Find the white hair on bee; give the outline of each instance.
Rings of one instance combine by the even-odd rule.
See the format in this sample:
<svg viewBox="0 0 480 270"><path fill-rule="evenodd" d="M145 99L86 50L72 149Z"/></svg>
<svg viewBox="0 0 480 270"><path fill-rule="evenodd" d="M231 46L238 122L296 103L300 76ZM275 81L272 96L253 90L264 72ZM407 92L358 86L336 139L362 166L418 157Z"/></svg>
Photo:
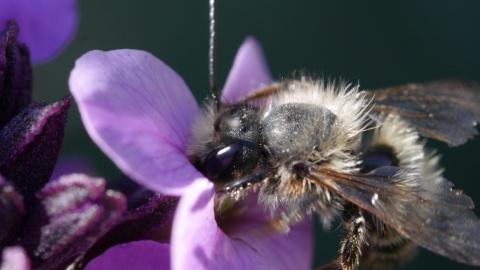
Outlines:
<svg viewBox="0 0 480 270"><path fill-rule="evenodd" d="M283 104L296 103L310 104L322 107L332 112L342 120L342 128L352 133L346 136L354 137L363 131L360 127L363 127L366 116L365 107L364 92L359 91L359 84L353 86L343 81L338 82L332 81L325 82L325 79L314 79L304 76L297 80L290 80L282 83L287 88L271 99L265 112L265 118L270 112L272 107L279 106Z"/></svg>
<svg viewBox="0 0 480 270"><path fill-rule="evenodd" d="M407 181L412 179L407 178L402 181L403 184L413 187L419 187L425 189L431 181L440 177L443 172L443 169L439 167L440 156L436 155L435 151L431 151L425 148L426 140L421 140L415 130L406 123L395 116L387 116L383 124L375 130L370 147L377 145L383 145L390 146L393 150L396 157L398 158L399 162L398 166L409 170L419 172L422 176L422 181Z"/></svg>
<svg viewBox="0 0 480 270"><path fill-rule="evenodd" d="M326 82L322 79L316 80L306 77L296 80L288 80L280 83L281 90L270 98L263 106L261 119L265 119L277 109L283 105L300 104L307 104L325 110L323 117L329 118L332 113L335 118L330 124L327 120L324 127L329 134L322 138L320 148L314 149L306 149L299 157L297 152L292 153L291 157L303 159L313 164L322 164L321 167L343 173L354 173L358 172L360 160L354 153L361 146L362 134L365 130L368 121L366 109L368 102L364 98L364 93L359 91L359 85L352 86L342 81L338 82ZM331 191L312 182L308 178L298 181L295 174L287 167L289 163L279 163L280 166L276 168L279 181L275 187L277 192L270 192L271 184L265 183L259 198L259 202L272 213L282 211L290 214L283 219L290 224L298 222L306 216L315 212L319 213L325 228L329 226L334 218L338 216L342 209L343 199L333 195ZM318 127L314 124L316 120L312 118L309 125L302 125L301 131L294 131L296 140L290 141L287 146L275 143L275 147L284 148L288 155L289 150L304 149L307 142L315 132ZM318 116L314 114L303 117L307 119ZM317 134L321 136L326 134Z"/></svg>
<svg viewBox="0 0 480 270"><path fill-rule="evenodd" d="M216 118L215 105L213 101L207 101L203 107L202 105L202 111L194 122L191 129L191 134L194 134L196 136L190 136L190 141L186 153L187 156L200 156L205 157L213 150L207 144L213 140L214 131L213 129Z"/></svg>
<svg viewBox="0 0 480 270"><path fill-rule="evenodd" d="M394 156L398 159L398 167L402 168L401 174L391 178L395 185L402 185L403 189L407 189L425 199L435 200L441 201L446 189L450 188L451 184L441 176L443 170L439 165L440 156L436 155L435 151L431 151L425 148L426 141L421 139L414 129L397 117L389 115L385 117L383 124L378 126L375 130L371 141L365 148L372 148L376 146L385 146L390 147L393 151ZM394 218L398 221L404 219L409 212L410 202L408 197L398 197L393 205L388 206L393 207L397 210L390 213L400 213ZM384 225L382 221L374 218L377 229L381 231L388 230L390 235L394 235L392 229ZM392 237L389 241L399 240L400 236L398 238ZM383 240L379 238L374 241L382 242Z"/></svg>
<svg viewBox="0 0 480 270"><path fill-rule="evenodd" d="M281 83L286 89L273 97L268 102L265 106L264 114L262 118L266 118L271 112L273 108L286 104L297 103L314 105L328 110L336 116L336 120L333 124L330 139L324 142L321 151L312 152L311 159L316 160L325 159L334 156L338 159L330 159L332 168L338 171L351 173L358 164L358 160L343 150L352 150L356 149L360 146L362 133L365 129L368 121L366 109L368 102L364 99L365 93L359 91L359 85L352 86L343 81L338 82L332 81L325 82L325 79L314 79L304 76L298 80L288 80ZM322 156L314 156L320 154Z"/></svg>

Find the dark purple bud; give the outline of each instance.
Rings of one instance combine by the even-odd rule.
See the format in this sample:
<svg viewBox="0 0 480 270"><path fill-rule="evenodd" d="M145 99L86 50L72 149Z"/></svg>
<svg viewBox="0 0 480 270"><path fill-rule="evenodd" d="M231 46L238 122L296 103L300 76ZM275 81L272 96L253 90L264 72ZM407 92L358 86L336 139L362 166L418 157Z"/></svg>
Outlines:
<svg viewBox="0 0 480 270"><path fill-rule="evenodd" d="M81 255L111 228L120 219L126 208L126 199L121 193L110 190L105 190L105 181L100 178L94 178L81 174L72 174L48 183L36 196L38 200L29 212L15 244L24 247L32 261L32 268L37 269L65 269L77 256Z"/></svg>
<svg viewBox="0 0 480 270"><path fill-rule="evenodd" d="M168 242L169 240L173 217L179 198L175 197L167 196L147 190L125 177L114 182L114 187L120 188L129 186L134 192L128 193L129 210L116 225L89 250L83 261L84 265L111 247L119 244L142 240L154 240L160 242Z"/></svg>
<svg viewBox="0 0 480 270"><path fill-rule="evenodd" d="M62 143L67 116L68 109L70 105L70 97L66 97L61 101L48 105L43 102L33 102L23 110L4 127L0 132L0 174L2 175L16 187L14 188L23 195L26 202L30 201L34 193L39 190L48 182L56 163Z"/></svg>
<svg viewBox="0 0 480 270"><path fill-rule="evenodd" d="M107 187L110 189L118 191L125 195L127 198L127 209L128 213L129 213L137 209L149 201L151 197L156 193L147 189L141 185L136 182L132 180L126 175L122 175L122 176L115 180L109 181Z"/></svg>
<svg viewBox="0 0 480 270"><path fill-rule="evenodd" d="M155 192L145 203L130 211L123 217L121 221L112 231L112 235L116 234L115 239L119 240L119 243L141 240L156 240L162 242L168 242L171 228L170 228L179 198L163 195Z"/></svg>
<svg viewBox="0 0 480 270"><path fill-rule="evenodd" d="M23 201L21 195L16 192L12 185L8 184L0 175L0 250L5 246L6 241L11 240L12 236L14 236L19 227L21 223L21 219L24 213L24 208Z"/></svg>
<svg viewBox="0 0 480 270"><path fill-rule="evenodd" d="M6 26L6 29L0 32L0 128L6 125L10 119L16 115L31 102L32 92L32 70L30 62L30 56L28 48L22 44L18 44L16 40L19 30L15 22L9 21Z"/></svg>

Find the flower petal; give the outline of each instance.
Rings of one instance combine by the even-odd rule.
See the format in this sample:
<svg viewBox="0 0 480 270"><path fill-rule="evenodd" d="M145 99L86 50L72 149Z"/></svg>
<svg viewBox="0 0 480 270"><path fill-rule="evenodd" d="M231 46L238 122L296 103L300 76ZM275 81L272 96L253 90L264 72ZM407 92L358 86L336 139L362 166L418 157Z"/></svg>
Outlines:
<svg viewBox="0 0 480 270"><path fill-rule="evenodd" d="M257 205L246 205L243 213L236 217L232 221L226 233L218 227L214 212L213 199L214 189L212 183L205 179L195 181L181 198L174 219L171 244L172 248L172 269L310 269L313 249L313 238L310 220L292 227L289 233L285 234L272 227L269 221L269 214L263 212L262 208Z"/></svg>
<svg viewBox="0 0 480 270"><path fill-rule="evenodd" d="M4 25L9 20L13 19L18 23L20 30L19 41L26 44L29 48L31 52L31 57L33 62L45 61L57 54L67 43L73 36L78 24L78 14L76 0L0 0L0 25Z"/></svg>
<svg viewBox="0 0 480 270"><path fill-rule="evenodd" d="M179 195L184 187L191 183L192 178L201 175L190 163L185 155L191 125L200 110L183 79L165 64L147 52L132 50L118 50L108 52L92 51L78 59L69 79L70 89L79 107L83 122L90 136L96 143L114 162L125 174L146 187L164 194Z"/></svg>
<svg viewBox="0 0 480 270"><path fill-rule="evenodd" d="M16 41L18 33L18 26L11 21L7 23L5 31L0 31L0 118L0 128L4 126L12 118L31 102L32 94L32 70L30 62L30 55L26 46L18 44ZM1 24L0 29L4 26Z"/></svg>
<svg viewBox="0 0 480 270"><path fill-rule="evenodd" d="M0 176L0 243L0 251L4 247L6 242L12 238L13 238L21 223L21 219L25 211L22 196L16 192L14 188L9 184Z"/></svg>
<svg viewBox="0 0 480 270"><path fill-rule="evenodd" d="M167 244L163 244L152 241L138 241L119 245L112 247L103 254L93 260L86 266L85 270L112 269L116 269L120 270L125 269L160 270L165 269L165 270L170 269L170 246Z"/></svg>
<svg viewBox="0 0 480 270"><path fill-rule="evenodd" d="M64 131L67 118L68 109L70 105L70 97L66 97L61 101L48 105L43 102L35 102L31 104L23 110L4 127L0 132L0 173L15 186L15 189L21 193L26 201L30 200L33 196L35 192L42 188L49 180L56 163L63 139Z"/></svg>
<svg viewBox="0 0 480 270"><path fill-rule="evenodd" d="M48 183L37 195L38 200L29 211L17 239L16 245L20 245L26 250L32 260L32 266L36 269L49 269L62 266L71 262L77 256L84 253L120 219L126 207L125 197L120 193L105 189L105 180L98 178L93 178L80 174L72 174Z"/></svg>
<svg viewBox="0 0 480 270"><path fill-rule="evenodd" d="M30 268L30 264L29 259L24 250L20 247L8 247L10 248L5 248L2 253L2 261L0 261L0 270L29 270Z"/></svg>
<svg viewBox="0 0 480 270"><path fill-rule="evenodd" d="M272 83L272 78L269 71L263 51L260 44L252 37L248 37L241 46L235 58L233 66L229 74L222 93L222 101L228 103L235 103L241 98L246 96L252 92Z"/></svg>

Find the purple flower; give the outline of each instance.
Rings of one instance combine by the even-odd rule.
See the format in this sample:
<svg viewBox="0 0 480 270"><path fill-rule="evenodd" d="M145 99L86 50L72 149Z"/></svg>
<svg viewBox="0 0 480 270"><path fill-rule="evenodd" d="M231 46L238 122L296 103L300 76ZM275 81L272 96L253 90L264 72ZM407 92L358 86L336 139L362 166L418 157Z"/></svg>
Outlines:
<svg viewBox="0 0 480 270"><path fill-rule="evenodd" d="M76 0L0 0L0 27L2 27L10 20L15 20L20 27L19 42L24 43L29 47L31 54L31 58L33 62L41 62L49 60L61 51L72 38L75 32L78 22L77 7Z"/></svg>
<svg viewBox="0 0 480 270"><path fill-rule="evenodd" d="M216 215L213 184L191 165L185 154L191 127L200 110L184 81L172 69L149 53L133 50L119 50L107 52L92 51L78 59L69 79L70 89L78 104L84 125L91 137L125 174L146 187L161 193L182 196L175 214L170 246L172 269L292 269L310 269L313 239L310 221L293 226L288 234L281 233L275 224L257 203L255 198L248 198L240 201L220 215ZM271 79L260 47L254 39L250 38L245 41L237 55L223 92L222 101L233 102L266 84L271 84ZM113 252L103 254L105 260L114 260L122 255ZM130 256L134 257L139 253L132 251Z"/></svg>

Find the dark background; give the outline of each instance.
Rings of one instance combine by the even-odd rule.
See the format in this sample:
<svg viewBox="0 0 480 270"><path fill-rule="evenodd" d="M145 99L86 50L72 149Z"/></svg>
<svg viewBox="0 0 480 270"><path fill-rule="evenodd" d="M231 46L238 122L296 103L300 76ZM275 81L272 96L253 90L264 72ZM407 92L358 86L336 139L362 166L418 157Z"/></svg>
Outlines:
<svg viewBox="0 0 480 270"><path fill-rule="evenodd" d="M223 85L238 47L249 34L255 36L263 46L272 74L276 78L287 76L294 70L301 70L334 78L341 77L353 83L359 82L363 89L371 89L413 82L419 82L445 78L459 78L480 80L480 1L462 1L458 0L442 1L360 1L356 0L340 1L297 0L293 1L242 0L238 1L217 1L218 69L219 84ZM79 3L80 11L80 24L76 36L61 55L52 61L34 68L35 82L35 98L53 102L68 94L67 79L76 59L88 51L94 49L108 50L126 48L133 48L149 51L168 64L182 76L200 102L209 93L207 62L208 30L208 0L178 0L174 1L144 0L133 1L121 0L83 0ZM442 164L446 169L445 176L472 197L476 205L480 205L480 138L463 146L452 149L441 143L429 142L429 146L437 148L443 156ZM115 167L89 139L79 119L77 108L74 104L71 109L62 155L66 157L74 153L90 160L97 174L112 180L120 174ZM332 231L324 232L319 229L316 238L316 250L315 267L325 263L336 256L341 230L334 225ZM422 250L416 260L403 269L468 269L472 268Z"/></svg>

